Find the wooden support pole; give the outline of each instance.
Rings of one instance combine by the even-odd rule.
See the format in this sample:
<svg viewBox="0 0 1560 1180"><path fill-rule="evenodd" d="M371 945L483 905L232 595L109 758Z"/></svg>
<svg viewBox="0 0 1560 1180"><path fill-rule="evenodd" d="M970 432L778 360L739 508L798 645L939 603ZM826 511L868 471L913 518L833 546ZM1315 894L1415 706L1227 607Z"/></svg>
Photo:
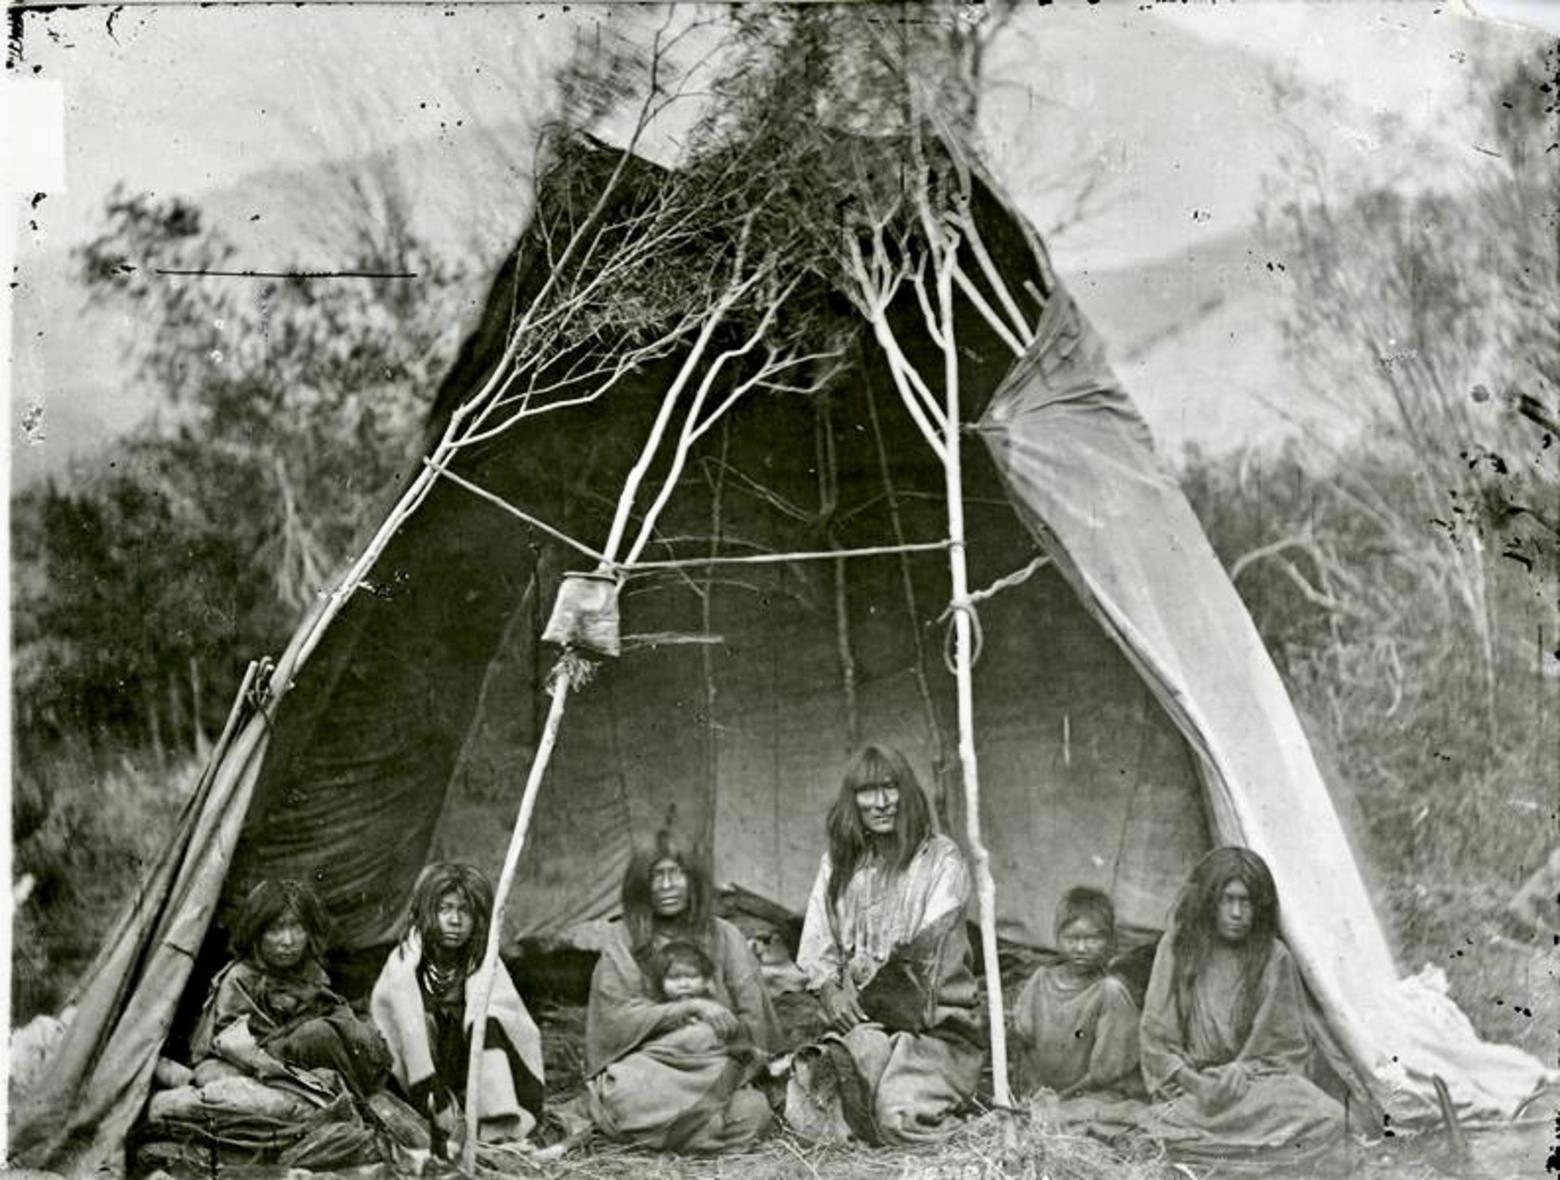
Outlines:
<svg viewBox="0 0 1560 1180"><path fill-rule="evenodd" d="M542 779L549 763L563 715L572 679L567 655L556 667L549 709L528 776L495 893L494 910L489 924L483 958L479 968L465 1091L465 1141L463 1145L461 1167L463 1174L474 1178L480 1117L481 1062L485 1046L486 1024L498 962L507 900L511 892Z"/></svg>
<svg viewBox="0 0 1560 1180"><path fill-rule="evenodd" d="M972 859L978 899L993 1072L993 1099L998 1108L1009 1109L1013 1104L1009 1083L1004 1004L996 939L995 885L981 829L978 765L974 739L973 671L973 607L969 595L960 446L959 378L957 345L955 340L952 289L957 258L951 247L938 266L939 313L943 323L946 439L943 454L949 534L949 561L955 642L954 646L959 754L966 808L966 837Z"/></svg>
<svg viewBox="0 0 1560 1180"><path fill-rule="evenodd" d="M960 436L958 351L954 335L953 290L957 263L956 244L939 240L928 217L928 248L947 251L937 262L938 315L944 359L944 403L941 409L938 435L927 440L943 464L948 522L948 548L954 635L954 671L956 687L957 747L966 808L966 841L972 859L979 911L993 1069L993 1100L1000 1109L1012 1109L1005 1029L1005 1012L996 939L995 885L981 829L978 764L974 740L973 668L974 619L967 569ZM893 331L881 306L873 309L873 325L879 340L893 340ZM895 371L895 385L909 413L918 413L909 384Z"/></svg>

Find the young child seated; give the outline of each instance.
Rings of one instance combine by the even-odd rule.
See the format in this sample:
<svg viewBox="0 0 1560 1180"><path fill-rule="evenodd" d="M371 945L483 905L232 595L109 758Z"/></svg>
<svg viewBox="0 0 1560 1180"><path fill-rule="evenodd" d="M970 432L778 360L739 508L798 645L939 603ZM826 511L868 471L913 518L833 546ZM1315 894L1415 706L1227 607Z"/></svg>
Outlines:
<svg viewBox="0 0 1560 1180"><path fill-rule="evenodd" d="M1014 1023L1026 1085L1031 1089L1048 1088L1064 1099L1090 1092L1113 1092L1124 1096L1141 1094L1138 1039L1140 1014L1125 983L1105 972L1115 947L1115 914L1110 897L1095 888L1075 887L1065 894L1058 907L1053 928L1061 961L1038 969L1025 986L1016 1004Z"/></svg>

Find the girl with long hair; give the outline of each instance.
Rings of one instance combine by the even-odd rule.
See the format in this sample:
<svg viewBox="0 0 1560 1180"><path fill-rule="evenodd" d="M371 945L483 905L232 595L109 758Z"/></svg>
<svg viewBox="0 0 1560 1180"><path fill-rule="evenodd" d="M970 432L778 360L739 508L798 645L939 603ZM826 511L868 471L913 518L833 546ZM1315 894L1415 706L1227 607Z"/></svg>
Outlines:
<svg viewBox="0 0 1560 1180"><path fill-rule="evenodd" d="M230 932L235 957L214 979L191 1044L194 1062L217 1057L261 1080L284 1077L290 1069L309 1070L322 1068L334 1070L358 1098L369 1095L382 1085L388 1064L385 1046L373 1027L359 1020L342 997L332 990L321 961L327 948L327 919L317 896L307 884L294 880L266 880L255 886L246 897Z"/></svg>
<svg viewBox="0 0 1560 1180"><path fill-rule="evenodd" d="M828 844L812 889L797 959L833 1031L796 1055L787 1101L787 1121L810 1138L892 1143L936 1141L953 1129L953 1115L973 1097L984 1053L965 917L972 883L962 854L951 838L935 832L928 803L905 756L888 746L868 746L850 763L825 823Z"/></svg>
<svg viewBox="0 0 1560 1180"><path fill-rule="evenodd" d="M1179 1158L1213 1162L1259 1157L1264 1166L1277 1160L1304 1161L1327 1151L1342 1135L1343 1108L1307 1078L1312 1052L1305 1021L1304 992L1296 963L1279 935L1279 901L1272 876L1262 857L1247 848L1230 846L1211 851L1195 868L1180 894L1170 926L1157 952L1145 1001L1140 1042L1144 1080L1152 1094L1163 1101L1153 1112L1151 1130Z"/></svg>
<svg viewBox="0 0 1560 1180"><path fill-rule="evenodd" d="M322 963L328 949L328 922L321 902L309 885L300 880L268 879L256 884L243 899L228 927L234 957L213 979L190 1044L193 1075L183 1084L154 1092L137 1135L148 1144L160 1142L211 1160L214 1167L232 1161L288 1166L347 1166L384 1162L383 1145L363 1117L366 1110L381 1103L389 1058L381 1037L332 988Z"/></svg>
<svg viewBox="0 0 1560 1180"><path fill-rule="evenodd" d="M777 1025L757 962L740 930L711 913L712 891L704 859L664 829L633 853L622 883L623 920L599 959L592 978L586 1028L587 1099L593 1122L604 1135L617 1141L651 1149L709 1154L743 1147L767 1131L773 1119L764 1096L747 1084L777 1045ZM696 946L710 960L709 994L673 998L663 995L659 953L672 943Z"/></svg>
<svg viewBox="0 0 1560 1180"><path fill-rule="evenodd" d="M369 1011L389 1046L394 1080L409 1102L428 1122L437 1145L442 1146L462 1123L477 985L494 905L493 887L481 871L470 864L443 862L426 866L415 882L403 937L387 959L372 992ZM479 1136L490 1143L526 1139L543 1115L544 1081L540 1034L501 959L496 967L480 1068Z"/></svg>

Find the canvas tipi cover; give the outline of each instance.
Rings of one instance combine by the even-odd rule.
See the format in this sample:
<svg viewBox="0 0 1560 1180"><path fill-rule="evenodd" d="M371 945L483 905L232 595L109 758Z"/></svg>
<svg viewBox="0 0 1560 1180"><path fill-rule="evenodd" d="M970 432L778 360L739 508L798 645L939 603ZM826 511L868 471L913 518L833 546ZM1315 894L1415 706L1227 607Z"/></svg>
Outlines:
<svg viewBox="0 0 1560 1180"><path fill-rule="evenodd" d="M1029 577L981 602L975 736L1003 932L1043 943L1056 896L1077 882L1110 887L1128 924L1160 929L1185 871L1211 844L1247 843L1269 861L1283 902L1283 931L1330 1029L1375 1100L1402 1126L1435 1118L1431 1075L1443 1076L1465 1118L1504 1119L1546 1075L1523 1053L1483 1043L1445 997L1399 977L1348 843L1291 703L1245 609L1077 307L1049 274L1019 215L992 187L977 182L973 210L1012 287L1046 294L1033 345L1018 362L966 307L961 314L970 557L977 586L1026 570ZM677 358L668 357L581 413L551 415L466 454L395 534L360 583L321 603L223 741L167 852L84 982L77 1018L39 1087L17 1111L13 1148L25 1163L80 1169L115 1160L150 1088L154 1063L222 949L222 908L262 876L307 876L327 899L346 964L370 970L395 934L416 871L431 855L466 854L494 868L538 734L552 652L538 639L562 572L583 563L555 534L599 539ZM648 571L629 580L621 599L626 651L575 696L547 779L512 911L512 934L554 932L611 912L632 837L670 820L711 843L717 875L800 909L822 848L821 818L854 741L890 741L910 753L955 836L961 831L950 682L943 664L946 557L936 550L836 560ZM650 555L814 552L937 541L945 531L942 471L898 406L869 337L861 339L849 377L822 397L755 396L708 439L679 485ZM533 297L542 277L522 239L437 399L430 437L492 369L513 309ZM912 309L894 312L928 370L936 367ZM522 507L544 530L503 511L497 501Z"/></svg>

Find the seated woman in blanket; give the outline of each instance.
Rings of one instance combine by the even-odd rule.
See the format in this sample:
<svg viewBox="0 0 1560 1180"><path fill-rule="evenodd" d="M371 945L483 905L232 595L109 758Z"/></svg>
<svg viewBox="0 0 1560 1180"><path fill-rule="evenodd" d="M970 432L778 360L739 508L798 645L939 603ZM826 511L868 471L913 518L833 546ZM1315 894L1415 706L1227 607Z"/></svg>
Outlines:
<svg viewBox="0 0 1560 1180"><path fill-rule="evenodd" d="M424 868L414 886L407 928L399 944L389 955L373 989L369 1011L389 1046L394 1079L413 1107L427 1119L438 1151L463 1123L469 1055L480 973L494 903L493 887L477 867L460 863L435 863ZM486 1142L518 1141L529 1135L543 1115L544 1080L540 1035L501 960L495 972L487 1017L480 1077L479 1137Z"/></svg>
<svg viewBox="0 0 1560 1180"><path fill-rule="evenodd" d="M646 1148L693 1153L715 1153L746 1146L768 1130L773 1119L764 1095L748 1085L777 1043L777 1026L758 964L740 930L710 913L712 892L705 867L665 830L652 846L635 851L621 885L624 919L598 961L591 982L586 1031L587 1103L597 1130L617 1141ZM690 964L700 973L697 987L685 981ZM702 956L697 959L679 944L691 944Z"/></svg>
<svg viewBox="0 0 1560 1180"><path fill-rule="evenodd" d="M892 749L869 745L852 763L826 820L829 843L811 893L797 958L835 1031L796 1054L787 1100L787 1120L800 1134L825 1140L852 1137L871 1143L895 1144L937 1140L953 1128L953 1116L974 1094L985 1054L965 918L971 882L963 856L952 840L933 831L928 803L903 755Z"/></svg>
<svg viewBox="0 0 1560 1180"><path fill-rule="evenodd" d="M1060 961L1039 968L1027 982L1014 1008L1014 1028L1025 1087L1052 1089L1063 1102L1063 1116L1068 1117L1070 1100L1100 1094L1122 1097L1142 1094L1138 1047L1140 1012L1126 984L1106 971L1116 943L1115 912L1110 897L1100 890L1080 886L1069 890L1060 901L1055 915L1054 938Z"/></svg>
<svg viewBox="0 0 1560 1180"><path fill-rule="evenodd" d="M1227 1163L1247 1155L1264 1167L1280 1161L1304 1161L1326 1152L1343 1134L1343 1109L1305 1076L1310 1057L1302 986L1296 963L1278 933L1279 905L1272 876L1262 857L1244 847L1223 847L1208 854L1196 867L1178 899L1173 919L1158 948L1145 1000L1140 1036L1143 1077L1152 1095L1163 1101L1150 1112L1143 1129L1166 1142L1174 1157L1194 1161Z"/></svg>
<svg viewBox="0 0 1560 1180"><path fill-rule="evenodd" d="M292 1071L332 1070L355 1096L362 1098L381 1088L390 1062L384 1043L372 1025L357 1019L344 999L332 990L320 960L326 948L326 919L320 901L306 883L292 880L261 881L246 897L234 926L232 942L237 957L215 976L191 1043L194 1064L217 1058L263 1081L288 1077Z"/></svg>

